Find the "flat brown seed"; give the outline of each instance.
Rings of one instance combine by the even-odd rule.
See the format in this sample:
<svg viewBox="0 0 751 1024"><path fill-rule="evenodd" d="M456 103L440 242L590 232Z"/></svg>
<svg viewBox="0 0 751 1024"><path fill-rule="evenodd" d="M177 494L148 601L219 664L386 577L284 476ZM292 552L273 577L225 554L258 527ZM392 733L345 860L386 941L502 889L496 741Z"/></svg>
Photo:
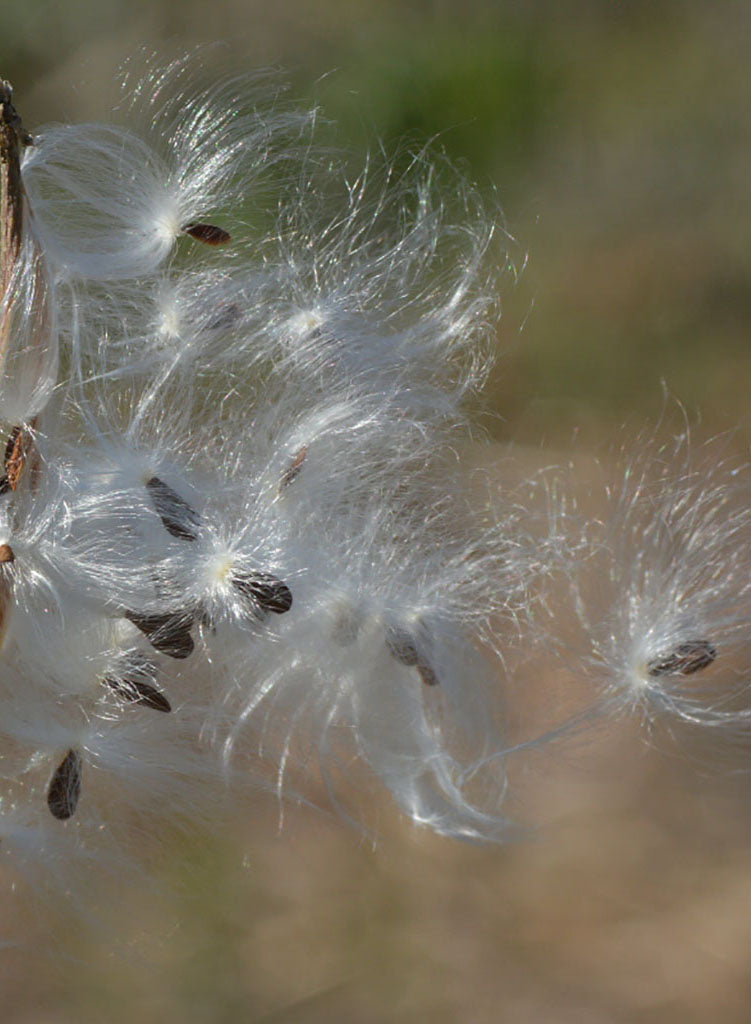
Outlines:
<svg viewBox="0 0 751 1024"><path fill-rule="evenodd" d="M212 319L209 319L205 326L207 330L224 330L232 327L241 319L241 307L236 303L230 303L220 308Z"/></svg>
<svg viewBox="0 0 751 1024"><path fill-rule="evenodd" d="M184 540L193 541L197 540L200 521L198 513L178 494L158 477L154 475L145 483L153 506L162 521L165 528L171 535Z"/></svg>
<svg viewBox="0 0 751 1024"><path fill-rule="evenodd" d="M112 691L125 700L135 704L139 704L160 712L168 713L172 711L170 703L164 694L159 691L153 686L145 682L130 678L105 677L104 682Z"/></svg>
<svg viewBox="0 0 751 1024"><path fill-rule="evenodd" d="M182 231L197 240L206 244L214 246L226 244L230 242L232 237L230 233L223 229L217 226L204 223L189 223L182 228Z"/></svg>
<svg viewBox="0 0 751 1024"><path fill-rule="evenodd" d="M153 647L159 652L176 659L182 660L190 656L194 649L194 642L190 632L193 621L193 615L186 613L143 614L127 610L123 614L130 621L145 635Z"/></svg>
<svg viewBox="0 0 751 1024"><path fill-rule="evenodd" d="M235 572L231 578L232 584L240 594L261 610L281 614L285 613L290 610L293 602L292 594L288 586L282 581L270 574L262 572Z"/></svg>
<svg viewBox="0 0 751 1024"><path fill-rule="evenodd" d="M435 686L439 684L439 679L431 666L426 661L420 661L417 665L418 672L423 683L428 686Z"/></svg>
<svg viewBox="0 0 751 1024"><path fill-rule="evenodd" d="M30 431L22 426L15 426L12 431L6 444L4 459L5 475L3 479L5 493L9 489L13 491L17 490L33 445L33 440Z"/></svg>
<svg viewBox="0 0 751 1024"><path fill-rule="evenodd" d="M282 474L280 482L280 491L293 482L299 474L307 455L308 450L307 445L303 445L296 454L290 464Z"/></svg>
<svg viewBox="0 0 751 1024"><path fill-rule="evenodd" d="M5 564L13 562L15 559L15 555L10 545L6 543L0 544L0 564Z"/></svg>
<svg viewBox="0 0 751 1024"><path fill-rule="evenodd" d="M656 677L674 675L690 675L707 667L717 658L716 648L709 642L705 640L691 640L678 645L673 652L658 657L649 661L647 667L649 675Z"/></svg>
<svg viewBox="0 0 751 1024"><path fill-rule="evenodd" d="M74 814L80 797L82 778L82 763L81 758L77 751L71 749L58 767L53 775L48 788L47 797L48 808L54 817L59 820L67 820Z"/></svg>
<svg viewBox="0 0 751 1024"><path fill-rule="evenodd" d="M409 631L396 627L390 627L386 633L386 645L391 655L402 664L409 667L417 666L420 660L414 640Z"/></svg>

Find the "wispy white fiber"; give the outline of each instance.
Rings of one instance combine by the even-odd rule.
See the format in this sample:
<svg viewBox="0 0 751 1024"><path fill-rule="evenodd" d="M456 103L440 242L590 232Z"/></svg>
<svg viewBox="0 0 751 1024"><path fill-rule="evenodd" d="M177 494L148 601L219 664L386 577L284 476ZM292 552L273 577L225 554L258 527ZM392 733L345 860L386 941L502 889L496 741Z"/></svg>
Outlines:
<svg viewBox="0 0 751 1024"><path fill-rule="evenodd" d="M673 450L642 447L596 517L567 497L564 472L552 487L544 473L511 490L491 484L491 470L469 473L463 457L473 443L464 400L483 386L494 355L502 283L509 275L514 244L497 212L441 156L419 151L404 166L370 158L361 173L315 139L316 114L287 105L273 77L238 78L217 87L201 86L193 60L126 79L123 101L110 123L43 128L26 149L22 170L29 210L26 236L1 308L0 409L7 437L0 481L0 856L35 883L60 879L67 890L97 861L104 871L125 871L141 834L171 827L213 826L238 789L254 785L325 802L369 828L373 786L381 788L413 823L468 840L503 839L513 830L506 806L510 762L540 738L509 736L508 712L522 683L512 673L531 649L576 672L597 715L635 710L651 724L664 717L739 734L751 720L749 603L751 579L747 468L698 462L684 436Z"/></svg>

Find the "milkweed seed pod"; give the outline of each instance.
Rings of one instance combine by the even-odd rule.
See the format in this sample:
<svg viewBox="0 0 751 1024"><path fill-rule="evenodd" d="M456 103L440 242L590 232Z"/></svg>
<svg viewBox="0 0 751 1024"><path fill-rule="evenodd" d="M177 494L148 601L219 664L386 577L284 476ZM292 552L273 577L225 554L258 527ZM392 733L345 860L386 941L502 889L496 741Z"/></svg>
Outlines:
<svg viewBox="0 0 751 1024"><path fill-rule="evenodd" d="M7 82L0 82L0 417L12 423L29 422L42 410L56 381L58 365L58 343L54 286L38 239L21 172L21 162L24 149L33 146L33 140L24 129L13 105L12 90Z"/></svg>

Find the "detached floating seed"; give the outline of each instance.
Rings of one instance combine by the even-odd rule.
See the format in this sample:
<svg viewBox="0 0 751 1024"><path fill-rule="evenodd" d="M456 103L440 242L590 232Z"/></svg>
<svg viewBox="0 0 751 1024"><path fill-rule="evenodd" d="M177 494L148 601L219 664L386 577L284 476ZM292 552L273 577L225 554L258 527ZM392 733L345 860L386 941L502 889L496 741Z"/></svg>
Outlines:
<svg viewBox="0 0 751 1024"><path fill-rule="evenodd" d="M291 608L293 601L292 593L285 583L272 575L264 572L246 572L242 571L233 573L231 580L232 584L241 595L252 603L255 609L278 614L286 613Z"/></svg>
<svg viewBox="0 0 751 1024"><path fill-rule="evenodd" d="M307 445L303 445L296 454L290 464L282 474L279 487L280 491L287 487L296 479L300 472L307 455L308 450Z"/></svg>
<svg viewBox="0 0 751 1024"><path fill-rule="evenodd" d="M106 676L103 680L104 684L120 697L129 702L141 705L160 712L168 713L172 710L169 699L153 685L158 670L155 665L146 658L138 654L133 654L128 658L121 675Z"/></svg>
<svg viewBox="0 0 751 1024"><path fill-rule="evenodd" d="M200 517L190 504L157 476L153 476L146 483L151 501L165 528L172 536L189 541L195 541L198 536L198 529L200 525Z"/></svg>
<svg viewBox="0 0 751 1024"><path fill-rule="evenodd" d="M52 815L59 820L67 820L74 814L80 797L82 778L82 760L77 751L71 749L56 770L49 784L47 796L47 804Z"/></svg>
<svg viewBox="0 0 751 1024"><path fill-rule="evenodd" d="M230 233L223 229L217 226L204 223L190 223L182 227L182 232L199 241L212 246L216 246L226 244L230 242L232 237Z"/></svg>
<svg viewBox="0 0 751 1024"><path fill-rule="evenodd" d="M707 667L717 658L716 648L709 642L705 640L692 640L678 645L672 653L648 661L647 669L650 676L657 677L669 675L690 675Z"/></svg>
<svg viewBox="0 0 751 1024"><path fill-rule="evenodd" d="M123 615L136 626L147 638L152 646L159 652L176 659L182 660L190 656L194 649L194 642L190 632L193 621L193 615L184 612L160 614L143 614L126 610Z"/></svg>
<svg viewBox="0 0 751 1024"><path fill-rule="evenodd" d="M15 559L15 555L10 545L6 543L0 544L0 564L5 564L13 562Z"/></svg>

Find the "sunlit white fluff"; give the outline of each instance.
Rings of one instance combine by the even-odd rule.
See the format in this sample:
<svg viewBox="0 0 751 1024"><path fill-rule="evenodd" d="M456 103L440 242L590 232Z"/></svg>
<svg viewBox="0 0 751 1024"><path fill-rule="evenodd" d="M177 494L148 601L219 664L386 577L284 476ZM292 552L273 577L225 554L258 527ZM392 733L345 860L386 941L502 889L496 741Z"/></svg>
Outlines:
<svg viewBox="0 0 751 1024"><path fill-rule="evenodd" d="M245 99L246 79L196 91L191 61L182 61L131 84L117 123L42 130L22 165L34 229L12 292L14 333L0 384L0 409L28 446L25 463L9 450L0 487L0 613L0 855L64 878L70 862L125 865L137 828L161 831L171 822L216 823L226 788L272 783L278 794L326 796L348 816L372 825L367 808L374 779L413 822L450 836L499 840L511 832L505 803L509 762L525 748L509 735L507 709L515 696L513 666L527 648L542 649L575 672L596 715L637 709L650 724L669 712L684 722L744 729L749 719L749 517L745 473L693 464L683 443L631 463L600 519L561 501L542 475L512 490L464 467L471 439L462 400L483 385L492 361L502 280L513 244L498 216L444 159L419 151L399 173L388 162L351 176L338 156L315 147L313 114L286 108L266 79Z"/></svg>
<svg viewBox="0 0 751 1024"><path fill-rule="evenodd" d="M748 467L723 459L716 446L694 451L688 434L683 434L661 448L649 441L643 442L641 455L628 457L625 470L603 470L606 479L612 479L600 498L597 519L587 522L580 556L570 564L571 604L559 607L564 636L566 615L576 615L580 632L569 638L567 659L578 665L606 711L636 711L651 725L671 720L733 731L751 726L751 565Z"/></svg>

